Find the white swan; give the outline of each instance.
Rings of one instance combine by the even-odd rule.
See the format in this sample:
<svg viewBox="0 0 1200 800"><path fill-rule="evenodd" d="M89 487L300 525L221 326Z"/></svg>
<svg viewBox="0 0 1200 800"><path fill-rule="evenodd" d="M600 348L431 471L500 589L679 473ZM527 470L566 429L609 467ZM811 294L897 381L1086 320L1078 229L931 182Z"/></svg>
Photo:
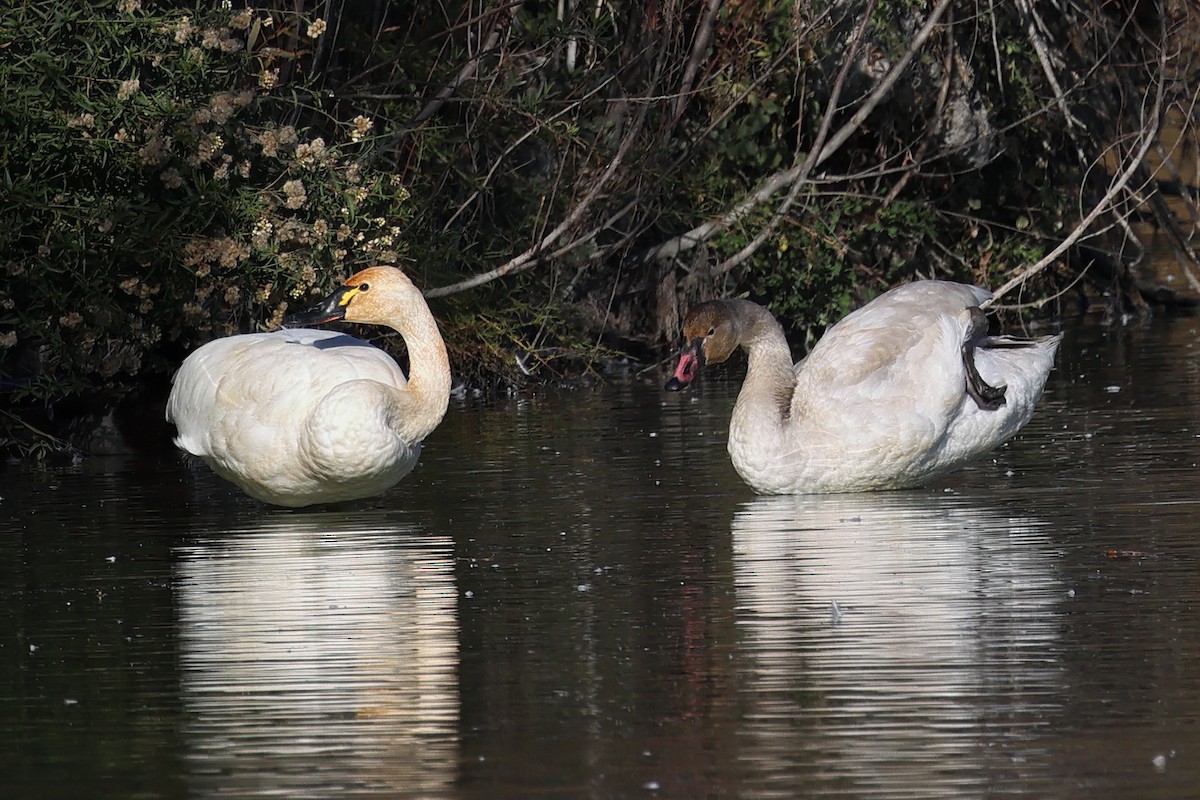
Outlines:
<svg viewBox="0 0 1200 800"><path fill-rule="evenodd" d="M295 329L228 337L205 344L186 359L175 376L166 413L177 429L176 445L205 461L218 475L238 485L250 496L275 505L294 507L364 498L386 491L416 466L422 441L438 426L448 406L451 377L446 349L436 323L419 290L396 268L377 266L360 271L315 309L285 318L285 324L317 324L338 320L390 326L403 336L411 359L408 379L390 356L362 340L332 331Z"/></svg>
<svg viewBox="0 0 1200 800"><path fill-rule="evenodd" d="M748 371L731 417L728 450L737 472L755 491L765 494L827 493L911 487L955 468L1007 440L1029 421L1048 377L1061 334L1032 340L986 336L987 320L979 306L991 293L977 287L941 281L919 281L890 290L831 327L805 359L794 365L782 328L766 309L746 300L716 300L691 308L684 322L685 345L667 390L683 389L705 363L722 363L739 345L748 352Z"/></svg>

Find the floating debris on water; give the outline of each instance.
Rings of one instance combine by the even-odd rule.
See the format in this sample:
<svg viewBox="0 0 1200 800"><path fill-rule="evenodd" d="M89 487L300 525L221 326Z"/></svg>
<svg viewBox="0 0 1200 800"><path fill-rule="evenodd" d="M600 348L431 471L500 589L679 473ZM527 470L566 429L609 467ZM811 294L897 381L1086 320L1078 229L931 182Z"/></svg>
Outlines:
<svg viewBox="0 0 1200 800"><path fill-rule="evenodd" d="M1107 549L1104 554L1107 559L1142 559L1148 556L1148 552L1137 550Z"/></svg>
<svg viewBox="0 0 1200 800"><path fill-rule="evenodd" d="M839 622L844 615L844 613L836 600L831 600L831 606L830 610L831 616L831 620L835 623Z"/></svg>

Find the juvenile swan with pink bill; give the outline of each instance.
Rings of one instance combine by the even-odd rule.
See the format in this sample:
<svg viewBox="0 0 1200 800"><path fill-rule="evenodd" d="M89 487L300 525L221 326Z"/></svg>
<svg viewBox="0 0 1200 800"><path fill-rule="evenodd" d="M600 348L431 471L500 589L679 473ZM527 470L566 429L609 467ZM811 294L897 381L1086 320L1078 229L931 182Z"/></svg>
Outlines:
<svg viewBox="0 0 1200 800"><path fill-rule="evenodd" d="M983 288L942 281L919 281L890 290L834 325L803 360L794 364L782 327L766 309L750 301L731 299L706 302L690 309L683 326L685 344L667 390L685 389L705 364L721 363L741 346L748 355L747 373L732 414L727 448L736 471L754 490L765 495L846 492L912 487L955 469L1006 441L1030 420L1051 369L1061 335L1029 339L987 335L987 320L979 305L992 295Z"/></svg>

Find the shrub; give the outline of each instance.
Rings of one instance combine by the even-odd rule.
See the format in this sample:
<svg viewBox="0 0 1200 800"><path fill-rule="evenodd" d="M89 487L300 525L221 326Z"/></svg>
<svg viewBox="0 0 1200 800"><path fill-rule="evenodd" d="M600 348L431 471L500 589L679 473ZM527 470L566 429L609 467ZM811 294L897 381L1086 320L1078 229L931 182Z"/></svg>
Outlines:
<svg viewBox="0 0 1200 800"><path fill-rule="evenodd" d="M0 379L10 402L51 404L76 392L117 385L149 370L167 373L184 350L210 338L277 322L290 304L368 261L394 261L404 253L397 235L412 206L407 188L391 174L358 164L357 157L375 133L372 120L360 115L346 121L307 85L306 66L324 26L292 14L231 9L149 10L138 1L65 0L59 3L18 3L0 18L0 129L9 134L0 154L0 276Z"/></svg>

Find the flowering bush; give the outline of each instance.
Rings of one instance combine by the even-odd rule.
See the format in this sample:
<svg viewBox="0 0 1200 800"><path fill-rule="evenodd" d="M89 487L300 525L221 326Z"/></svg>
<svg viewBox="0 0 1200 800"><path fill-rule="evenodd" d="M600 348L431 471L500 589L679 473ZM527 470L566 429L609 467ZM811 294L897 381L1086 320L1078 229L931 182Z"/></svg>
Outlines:
<svg viewBox="0 0 1200 800"><path fill-rule="evenodd" d="M410 209L408 192L395 176L370 170L355 161L372 134L373 122L362 115L344 122L322 106L320 94L305 90L305 68L325 24L278 12L248 9L152 10L137 0L66 0L52 4L18 3L0 16L0 179L8 183L0 193L0 378L9 401L52 401L70 393L128 379L149 368L167 373L184 349L216 336L278 323L289 304L367 262L397 260L401 247L398 235Z"/></svg>

